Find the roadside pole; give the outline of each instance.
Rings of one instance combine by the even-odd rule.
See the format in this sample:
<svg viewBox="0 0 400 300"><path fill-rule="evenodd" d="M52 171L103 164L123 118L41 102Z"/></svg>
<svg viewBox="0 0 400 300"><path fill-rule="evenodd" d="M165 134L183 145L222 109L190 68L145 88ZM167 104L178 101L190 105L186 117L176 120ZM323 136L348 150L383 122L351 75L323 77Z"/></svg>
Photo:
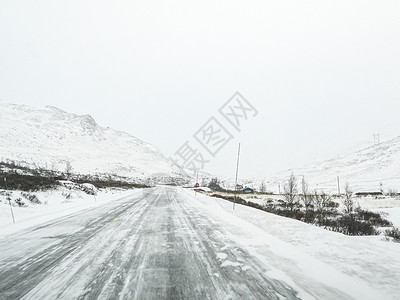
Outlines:
<svg viewBox="0 0 400 300"><path fill-rule="evenodd" d="M11 202L11 198L9 197L7 197L9 202L11 213L13 221L14 224L15 222L15 220L12 208ZM5 184L5 189L8 190L7 185L7 181L5 176L4 180Z"/></svg>
<svg viewBox="0 0 400 300"><path fill-rule="evenodd" d="M198 172L199 172L197 169L196 176L196 180L195 187L197 186L198 182ZM195 188L195 196L197 197L197 192Z"/></svg>
<svg viewBox="0 0 400 300"><path fill-rule="evenodd" d="M233 210L235 210L235 206L237 198L236 199L237 195L237 188L238 172L239 164L240 148L240 144L239 142L238 150L237 163L236 168L235 185L234 192L235 190L234 197Z"/></svg>

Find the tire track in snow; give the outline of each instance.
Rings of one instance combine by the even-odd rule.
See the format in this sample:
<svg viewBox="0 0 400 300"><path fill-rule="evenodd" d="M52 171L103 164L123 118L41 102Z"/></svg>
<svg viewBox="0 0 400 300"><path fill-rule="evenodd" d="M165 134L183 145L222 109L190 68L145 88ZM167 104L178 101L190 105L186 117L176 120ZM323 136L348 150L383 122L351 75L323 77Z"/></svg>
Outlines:
<svg viewBox="0 0 400 300"><path fill-rule="evenodd" d="M39 247L37 252L27 253L25 258L11 256L8 260L8 266L13 260L15 265L5 268L0 267L0 277L7 279L0 281L0 294L2 299L235 299L239 298L254 299L279 299L283 297L296 300L296 292L284 283L266 276L262 264L228 238L221 227L208 217L193 207L176 188L156 188L147 191L140 196L125 200L110 206L107 211L87 212L74 216L70 216L34 229L16 237L11 246L18 247L18 242L31 234L33 243ZM65 228L71 228L72 233L65 232ZM40 244L47 243L47 248Z"/></svg>

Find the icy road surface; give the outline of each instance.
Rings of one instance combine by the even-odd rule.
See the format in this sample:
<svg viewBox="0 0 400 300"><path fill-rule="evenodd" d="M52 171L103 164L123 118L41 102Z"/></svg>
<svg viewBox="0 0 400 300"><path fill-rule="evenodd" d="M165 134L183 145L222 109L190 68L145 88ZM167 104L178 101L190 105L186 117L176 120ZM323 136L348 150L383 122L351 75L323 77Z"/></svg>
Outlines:
<svg viewBox="0 0 400 300"><path fill-rule="evenodd" d="M191 205L179 189L158 187L153 189L145 190L141 194L126 198L98 207L61 218L4 238L0 240L0 299L283 299L297 299L295 290L282 281L268 277L262 263L250 255L239 245L232 241L217 222Z"/></svg>

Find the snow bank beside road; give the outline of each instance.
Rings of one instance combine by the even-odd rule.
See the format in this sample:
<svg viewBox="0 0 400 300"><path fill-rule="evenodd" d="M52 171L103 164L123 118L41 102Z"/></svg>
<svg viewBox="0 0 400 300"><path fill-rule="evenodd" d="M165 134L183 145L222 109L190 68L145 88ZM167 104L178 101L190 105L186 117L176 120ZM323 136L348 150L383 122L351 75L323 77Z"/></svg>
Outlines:
<svg viewBox="0 0 400 300"><path fill-rule="evenodd" d="M346 294L349 298L362 299L397 299L400 292L400 259L398 254L400 250L400 244L383 241L382 237L351 237L328 231L318 227L294 220L278 216L244 206L236 205L236 210L232 213L232 203L224 200L209 197L198 193L194 197L194 192L185 190L185 194L189 195L192 204L205 211L219 222L224 223L224 226L240 244L244 244L250 252L266 264L276 269L271 272L282 275L280 279L290 278L289 284L302 290L301 298L333 299L333 297L343 299L341 292Z"/></svg>
<svg viewBox="0 0 400 300"><path fill-rule="evenodd" d="M0 196L0 238L21 230L70 214L86 209L92 208L103 205L108 202L132 195L141 190L129 190L103 189L99 190L96 195L89 195L81 191L73 191L69 190L64 187L53 190L29 193L36 196L43 204L34 204L27 202L27 207L13 207L13 212L16 223L13 223L10 207L6 200L6 196ZM16 191L8 191L0 190L4 192L11 193L11 198L15 199L21 197L22 192Z"/></svg>

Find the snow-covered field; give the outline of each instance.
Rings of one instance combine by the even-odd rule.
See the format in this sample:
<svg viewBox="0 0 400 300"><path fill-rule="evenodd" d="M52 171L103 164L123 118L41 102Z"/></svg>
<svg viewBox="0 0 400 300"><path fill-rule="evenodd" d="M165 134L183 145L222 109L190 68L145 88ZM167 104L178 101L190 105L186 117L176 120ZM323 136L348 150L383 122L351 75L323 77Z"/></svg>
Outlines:
<svg viewBox="0 0 400 300"><path fill-rule="evenodd" d="M371 196L366 196L364 197L354 197L355 207L359 207L366 210L370 210L376 212L381 212L385 214L385 218L392 222L395 227L400 227L400 197L381 196L377 197ZM244 200L262 205L266 204L269 200L271 201L284 200L284 197L281 195L240 195ZM333 198L331 199L339 204L341 209L343 209L343 202L341 199Z"/></svg>
<svg viewBox="0 0 400 300"><path fill-rule="evenodd" d="M350 237L298 221L271 214L238 204L233 212L231 202L196 193L190 190L185 190L186 195L192 199L192 204L220 221L238 243L245 244L251 253L271 268L270 273L288 282L302 291L301 298L333 299L330 290L319 288L318 283L340 291L355 299L398 299L400 292L400 244L386 241L380 236ZM399 222L399 208L390 208L390 219L394 222ZM368 205L368 201L364 201L363 205Z"/></svg>
<svg viewBox="0 0 400 300"><path fill-rule="evenodd" d="M394 227L400 228L400 207L393 207L389 208L383 208L373 209L373 211L380 212L387 214L386 219L387 219L392 222Z"/></svg>

